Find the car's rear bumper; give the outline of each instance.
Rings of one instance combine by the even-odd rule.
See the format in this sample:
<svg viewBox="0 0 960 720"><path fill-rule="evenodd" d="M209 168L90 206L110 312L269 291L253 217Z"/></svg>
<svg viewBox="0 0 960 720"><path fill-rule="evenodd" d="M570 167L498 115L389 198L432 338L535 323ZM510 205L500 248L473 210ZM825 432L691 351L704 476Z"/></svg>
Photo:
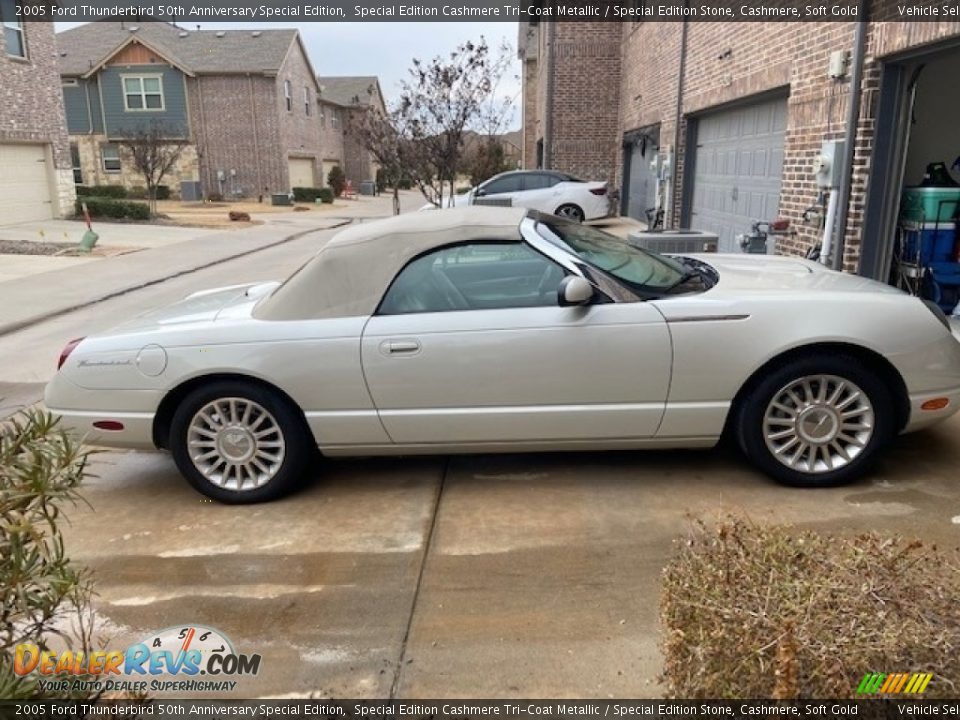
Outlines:
<svg viewBox="0 0 960 720"><path fill-rule="evenodd" d="M88 444L106 447L145 450L156 450L153 440L154 413L88 411L64 410L48 406L48 410L61 418L61 425L66 429ZM96 422L109 422L110 426L118 428L109 430L96 427Z"/></svg>

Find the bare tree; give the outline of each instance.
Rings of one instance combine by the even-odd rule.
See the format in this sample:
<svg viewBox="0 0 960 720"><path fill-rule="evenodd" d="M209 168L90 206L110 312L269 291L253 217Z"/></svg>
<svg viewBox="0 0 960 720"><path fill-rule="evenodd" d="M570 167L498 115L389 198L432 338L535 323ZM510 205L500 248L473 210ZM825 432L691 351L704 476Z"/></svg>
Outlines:
<svg viewBox="0 0 960 720"><path fill-rule="evenodd" d="M464 133L470 124L479 120L491 105L497 85L509 65L509 50L502 46L499 56L494 56L482 36L478 43L468 42L459 46L446 57L437 57L426 63L414 58L409 80L404 82L395 113L403 119L409 147L411 177L428 200L440 208L455 194L455 177L461 165Z"/></svg>
<svg viewBox="0 0 960 720"><path fill-rule="evenodd" d="M394 110L384 114L374 107L367 107L361 111L353 114L349 130L360 144L372 155L378 166L383 180L391 186L393 195L393 211L395 215L400 213L399 188L405 177L410 177L411 154L409 150L409 139L404 136L404 119Z"/></svg>
<svg viewBox="0 0 960 720"><path fill-rule="evenodd" d="M163 179L171 170L189 143L186 138L177 137L177 132L167 127L164 123L153 121L147 125L125 133L123 139L119 140L119 145L128 152L135 168L145 181L150 208L151 215L156 215L157 188L161 185Z"/></svg>

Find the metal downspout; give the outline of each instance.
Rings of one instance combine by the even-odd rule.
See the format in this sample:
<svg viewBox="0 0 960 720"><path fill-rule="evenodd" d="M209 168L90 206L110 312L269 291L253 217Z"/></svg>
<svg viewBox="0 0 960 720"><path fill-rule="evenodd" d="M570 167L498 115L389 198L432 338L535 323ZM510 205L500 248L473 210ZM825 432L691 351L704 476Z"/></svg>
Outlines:
<svg viewBox="0 0 960 720"><path fill-rule="evenodd" d="M669 189L669 215L671 228L679 225L676 208L676 195L679 182L679 175L677 169L681 136L681 125L683 110L683 101L688 33L688 21L683 19L682 24L677 89L677 98L675 114L675 128L672 160L671 160ZM685 8L688 3L684 3Z"/></svg>
<svg viewBox="0 0 960 720"><path fill-rule="evenodd" d="M545 22L547 26L546 51L546 60L547 80L545 106L543 152L543 169L552 169L553 120L554 78L555 69L554 64L554 39L555 25L553 20Z"/></svg>
<svg viewBox="0 0 960 720"><path fill-rule="evenodd" d="M863 0L858 1L858 15L861 19L857 22L854 40L853 63L850 85L850 95L846 122L844 155L838 205L839 215L835 230L832 255L830 259L831 267L836 270L842 270L849 211L849 204L852 190L854 157L862 95L861 90L866 43L868 3Z"/></svg>

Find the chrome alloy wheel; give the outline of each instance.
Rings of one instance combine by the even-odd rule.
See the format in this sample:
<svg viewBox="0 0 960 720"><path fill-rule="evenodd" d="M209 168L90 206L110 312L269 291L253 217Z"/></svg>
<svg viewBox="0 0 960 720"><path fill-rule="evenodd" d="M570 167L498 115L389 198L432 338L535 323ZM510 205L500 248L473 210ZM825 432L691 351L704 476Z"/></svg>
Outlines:
<svg viewBox="0 0 960 720"><path fill-rule="evenodd" d="M196 469L213 484L229 490L244 491L260 488L271 480L282 467L286 449L285 439L277 421L262 405L243 397L228 397L215 400L202 407L192 418L188 426L187 441L189 455Z"/></svg>
<svg viewBox="0 0 960 720"><path fill-rule="evenodd" d="M851 381L835 375L811 375L792 381L776 393L764 413L763 430L766 447L779 462L795 471L813 474L830 472L848 465L866 448L875 431L875 417L873 405L864 391Z"/></svg>

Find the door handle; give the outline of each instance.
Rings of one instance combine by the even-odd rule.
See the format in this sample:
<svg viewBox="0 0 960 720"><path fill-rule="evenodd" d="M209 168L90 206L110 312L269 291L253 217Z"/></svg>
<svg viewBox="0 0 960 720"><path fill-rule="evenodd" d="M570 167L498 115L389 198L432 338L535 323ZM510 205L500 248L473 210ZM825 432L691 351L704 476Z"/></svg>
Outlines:
<svg viewBox="0 0 960 720"><path fill-rule="evenodd" d="M410 355L417 354L421 349L421 344L416 339L405 339L401 340L388 340L383 342L380 346L381 352L389 356L404 355Z"/></svg>

